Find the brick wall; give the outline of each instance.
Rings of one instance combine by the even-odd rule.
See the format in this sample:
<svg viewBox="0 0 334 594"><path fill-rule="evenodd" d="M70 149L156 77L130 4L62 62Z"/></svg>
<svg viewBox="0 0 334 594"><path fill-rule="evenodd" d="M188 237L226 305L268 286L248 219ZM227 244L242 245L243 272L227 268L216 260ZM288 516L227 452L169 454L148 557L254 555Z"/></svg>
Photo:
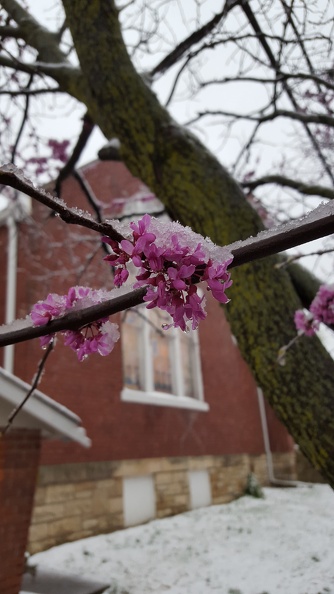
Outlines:
<svg viewBox="0 0 334 594"><path fill-rule="evenodd" d="M254 471L263 485L268 484L266 461L265 455L255 456L239 455L184 457L147 458L146 459L42 466L39 471L39 478L29 539L29 552L34 553L62 543L124 528L123 480L130 477L151 476L154 481L156 508L155 517L161 518L190 510L190 499L188 473L192 471L208 471L211 493L211 504L226 503L242 495L246 486L248 474ZM295 479L295 456L292 452L284 454L275 454L273 458L274 466L277 477Z"/></svg>
<svg viewBox="0 0 334 594"><path fill-rule="evenodd" d="M16 429L0 438L0 588L1 594L18 594L20 587L24 563L24 556L26 549L29 526L31 518L34 494L36 482L40 448L40 431L34 430Z"/></svg>

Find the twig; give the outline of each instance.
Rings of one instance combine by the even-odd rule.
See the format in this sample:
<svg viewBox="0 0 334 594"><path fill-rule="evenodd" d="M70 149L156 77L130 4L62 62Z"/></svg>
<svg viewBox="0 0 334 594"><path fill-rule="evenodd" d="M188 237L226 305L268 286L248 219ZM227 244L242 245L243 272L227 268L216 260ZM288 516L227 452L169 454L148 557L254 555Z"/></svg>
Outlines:
<svg viewBox="0 0 334 594"><path fill-rule="evenodd" d="M94 123L88 112L83 116L83 122L82 129L75 146L70 157L67 162L61 170L55 183L55 192L59 198L61 194L61 186L63 181L73 172L74 168L84 149L91 135L94 128Z"/></svg>
<svg viewBox="0 0 334 594"><path fill-rule="evenodd" d="M16 406L9 416L7 422L6 426L0 434L0 437L6 434L12 425L16 417L20 411L26 403L34 391L37 387L42 373L44 369L48 357L53 349L54 343L54 339L52 339L48 345L43 356L38 365L36 374L30 389L20 404Z"/></svg>
<svg viewBox="0 0 334 594"><path fill-rule="evenodd" d="M108 223L99 223L82 213L80 214L73 209L67 206L65 202L57 199L43 189L35 187L13 164L8 164L0 167L0 183L7 185L22 192L43 204L57 213L62 220L68 224L74 224L85 227L114 239L120 241L125 238L119 233Z"/></svg>
<svg viewBox="0 0 334 594"><path fill-rule="evenodd" d="M21 124L20 128L17 135L16 140L12 149L11 157L11 161L14 165L16 153L19 142L22 135L25 124L27 120L28 112L29 108L30 96L26 94L25 107ZM24 90L29 90L30 87L33 81L34 74L30 74L28 82Z"/></svg>
<svg viewBox="0 0 334 594"><path fill-rule="evenodd" d="M277 269L286 268L286 267L300 259L311 256L320 256L326 254L333 253L334 249L334 247L330 248L307 253L290 256L285 260L281 262L276 264L275 267Z"/></svg>

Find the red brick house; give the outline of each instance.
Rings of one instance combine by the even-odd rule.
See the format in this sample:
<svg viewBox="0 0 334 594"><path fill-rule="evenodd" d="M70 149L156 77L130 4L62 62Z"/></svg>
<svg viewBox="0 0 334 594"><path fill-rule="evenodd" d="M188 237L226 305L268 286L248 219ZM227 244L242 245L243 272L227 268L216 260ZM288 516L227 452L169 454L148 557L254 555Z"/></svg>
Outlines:
<svg viewBox="0 0 334 594"><path fill-rule="evenodd" d="M268 482L267 465L280 478L294 478L294 453L292 440L269 407L265 406L266 416L260 414L261 397L251 373L241 356L222 309L209 295L207 301L208 318L202 323L198 334L162 333L160 315L154 311L147 323L145 307L138 313L131 311L118 316L122 337L110 357L93 356L79 364L73 352L59 344L50 358L40 387L42 391L80 416L93 445L88 451L72 443L43 443L31 530L29 550L34 552L58 543L112 530L156 517L162 517L203 505L226 502L243 493L249 472L253 471L263 483ZM8 276L15 271L14 287L6 295L4 282L0 296L0 316L5 320L10 301L17 317L25 316L35 302L50 292L60 293L75 284L112 287L112 277L94 233L66 225L40 205L33 204L31 213L16 224L18 243L17 265L8 266L7 284L13 285ZM121 162L95 162L81 169L81 178L88 184L106 218L142 213L142 209L161 210L161 205L138 180L133 178ZM4 366L12 365L12 371L23 380L30 381L41 354L38 340L16 346L5 355ZM72 177L64 183L62 196L68 204L94 213L76 179ZM9 227L3 225L0 230L0 270L7 270ZM265 451L263 430L269 436L270 450Z"/></svg>
<svg viewBox="0 0 334 594"><path fill-rule="evenodd" d="M89 446L90 442L80 424L80 419L64 407L36 390L29 399L21 414L17 416L10 431L0 436L0 585L1 594L18 594L21 582L33 505L42 439L53 438L73 440L82 446ZM10 414L24 398L29 390L29 385L0 368L0 428L4 427Z"/></svg>

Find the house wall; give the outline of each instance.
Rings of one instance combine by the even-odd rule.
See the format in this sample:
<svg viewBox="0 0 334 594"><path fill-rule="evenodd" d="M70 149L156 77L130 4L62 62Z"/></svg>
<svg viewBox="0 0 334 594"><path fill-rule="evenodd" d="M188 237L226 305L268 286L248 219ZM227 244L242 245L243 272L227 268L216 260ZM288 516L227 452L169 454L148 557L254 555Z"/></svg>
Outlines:
<svg viewBox="0 0 334 594"><path fill-rule="evenodd" d="M12 429L9 433L0 438L0 588L1 594L18 594L20 587L25 560L24 556L26 549L29 526L31 518L33 501L36 482L40 448L40 434L39 430Z"/></svg>
<svg viewBox="0 0 334 594"><path fill-rule="evenodd" d="M42 466L39 471L39 485L36 491L34 511L30 530L28 550L31 554L58 544L116 530L149 519L165 517L190 510L191 506L189 475L196 470L207 476L209 487L209 499L205 498L204 505L226 503L240 496L244 493L249 473L253 471L264 486L268 483L266 459L264 455L252 456L245 454L238 455L170 457L134 459L130 460L53 465ZM126 524L126 513L125 482L130 478L137 478L143 481L149 479L152 484L152 494L147 489L143 492L144 502L140 500L140 484L134 485L133 502L138 520ZM295 478L295 461L293 452L274 454L273 459L275 471L281 478ZM147 499L154 501L153 509L147 510ZM194 499L201 501L201 490ZM141 507L145 508L143 517Z"/></svg>

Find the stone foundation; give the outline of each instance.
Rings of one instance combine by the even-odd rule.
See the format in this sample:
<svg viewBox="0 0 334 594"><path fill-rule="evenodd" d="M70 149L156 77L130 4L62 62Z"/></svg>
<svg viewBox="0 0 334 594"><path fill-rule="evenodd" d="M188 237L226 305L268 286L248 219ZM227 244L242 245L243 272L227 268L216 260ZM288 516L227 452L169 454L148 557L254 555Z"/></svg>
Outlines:
<svg viewBox="0 0 334 594"><path fill-rule="evenodd" d="M258 456L240 455L219 456L160 458L106 462L86 463L45 466L40 468L29 538L29 552L34 553L62 543L124 528L123 501L123 479L130 477L149 476L154 477L155 501L155 512L154 517L161 518L190 510L190 501L188 472L202 470L208 473L211 490L211 504L226 503L244 494L248 474L253 471L262 485L268 484L267 468L265 455ZM277 478L295 479L295 453L273 454L274 467Z"/></svg>

